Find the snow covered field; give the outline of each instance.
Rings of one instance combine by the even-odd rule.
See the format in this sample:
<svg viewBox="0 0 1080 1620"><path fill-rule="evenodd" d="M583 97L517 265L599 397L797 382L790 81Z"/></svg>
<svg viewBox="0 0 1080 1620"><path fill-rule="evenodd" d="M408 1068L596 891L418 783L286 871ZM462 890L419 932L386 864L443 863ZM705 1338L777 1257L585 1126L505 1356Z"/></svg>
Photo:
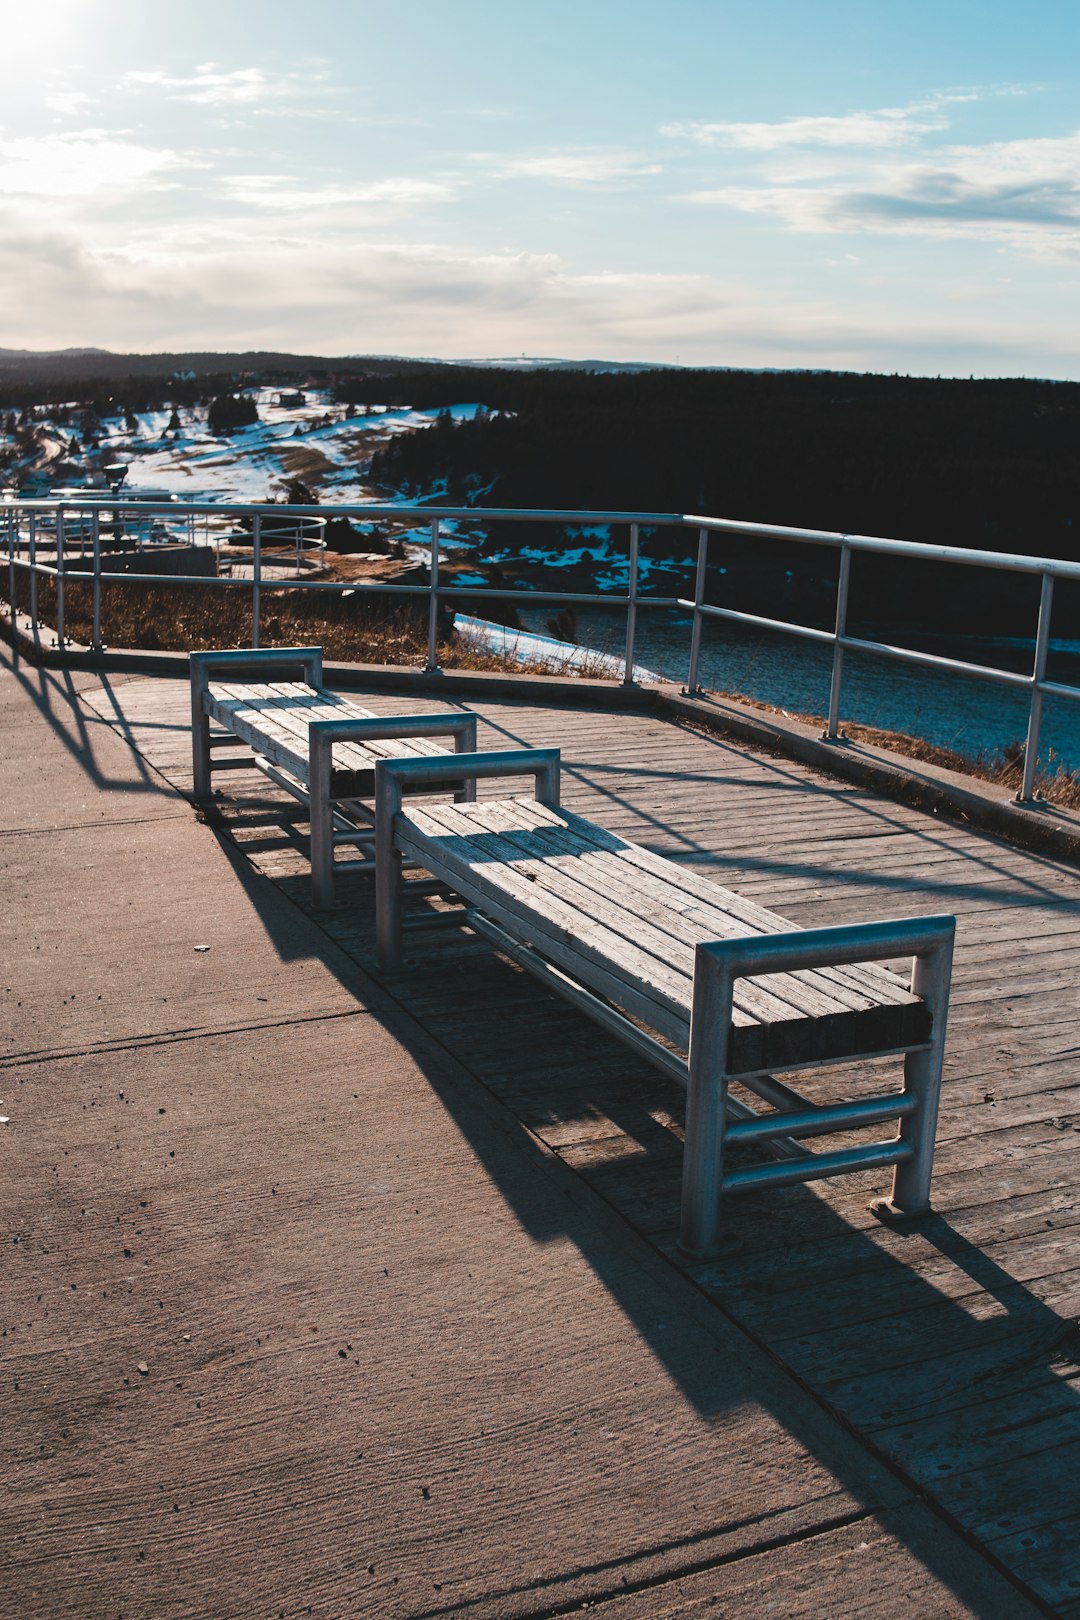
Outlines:
<svg viewBox="0 0 1080 1620"><path fill-rule="evenodd" d="M116 447L119 459L132 458L125 488L132 493L158 489L188 499L252 502L280 497L288 480L297 476L318 492L321 501L339 504L370 504L377 499L363 477L372 452L395 434L431 427L439 412L379 407L350 416L323 391L309 390L305 405L278 405L278 390L262 389L255 395L261 421L222 438L211 436L203 423L187 424L164 444L159 438L167 420L160 412L146 419L146 430L136 438L122 438ZM453 407L455 419L474 417L478 404Z"/></svg>
<svg viewBox="0 0 1080 1620"><path fill-rule="evenodd" d="M280 404L281 389L244 390L257 404L260 421L222 437L210 434L204 411L179 410L180 429L169 432L170 411L138 412L133 430L121 415L103 418L93 463L127 463L126 494L243 504L281 498L288 480L299 477L327 504L372 504L377 498L364 480L371 455L395 434L426 429L434 424L440 412L378 406L348 416L346 407L334 403L328 390L305 389L303 404ZM58 441L48 459L57 462L59 449L78 429L39 422L39 443ZM85 482L90 467L82 450L67 455L65 487L76 487ZM451 407L455 420L470 420L482 408L476 403Z"/></svg>

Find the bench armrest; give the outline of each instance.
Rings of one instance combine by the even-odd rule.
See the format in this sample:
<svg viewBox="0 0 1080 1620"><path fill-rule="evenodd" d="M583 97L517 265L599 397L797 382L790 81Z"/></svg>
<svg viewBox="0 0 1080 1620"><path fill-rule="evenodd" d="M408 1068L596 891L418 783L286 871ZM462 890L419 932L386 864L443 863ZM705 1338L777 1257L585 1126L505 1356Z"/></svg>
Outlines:
<svg viewBox="0 0 1080 1620"><path fill-rule="evenodd" d="M716 964L721 972L732 979L878 960L910 953L915 959L924 959L932 953L952 947L956 924L953 915L938 915L812 930L801 930L702 943L696 948L699 962L704 954ZM922 993L913 985L914 994Z"/></svg>
<svg viewBox="0 0 1080 1620"><path fill-rule="evenodd" d="M300 670L310 685L317 687L322 685L322 647L246 649L195 652L188 655L192 682L204 687L213 673L233 675L264 675L268 667L291 671Z"/></svg>
<svg viewBox="0 0 1080 1620"><path fill-rule="evenodd" d="M382 739L424 738L444 736L454 737L458 753L476 750L476 717L472 714L443 713L436 713L325 720L314 720L309 723L309 748L329 749L340 743Z"/></svg>
<svg viewBox="0 0 1080 1620"><path fill-rule="evenodd" d="M834 1130L867 1124L876 1112L901 1118L900 1136L893 1142L859 1147L821 1158L811 1173L834 1174L876 1163L897 1165L891 1209L915 1214L928 1206L950 987L955 917L935 916L699 943L695 957L683 1178L682 1248L698 1258L714 1254L719 1228L719 1196L724 1187L762 1185L768 1180L807 1179L806 1166L753 1168L724 1178L723 1149L728 1079L739 1075L728 1067L734 986L737 978L872 961L910 951L914 955L911 992L922 999L932 1019L929 1040L905 1058L905 1089L901 1100L873 1100L859 1108L816 1108L814 1126ZM792 1128L782 1115L762 1121L758 1134Z"/></svg>
<svg viewBox="0 0 1080 1620"><path fill-rule="evenodd" d="M207 696L210 681L214 675L267 679L272 671L280 675L294 676L298 671L312 688L322 687L322 647L296 647L267 649L244 649L190 653L189 660L193 725L198 725L207 708Z"/></svg>
<svg viewBox="0 0 1080 1620"><path fill-rule="evenodd" d="M376 827L384 826L384 837L392 841L393 817L400 811L404 792L421 785L451 784L463 780L473 782L481 778L532 776L535 782L535 796L540 802L555 806L559 805L560 783L560 750L552 748L537 749L496 750L480 753L462 753L444 758L417 758L379 761L376 766Z"/></svg>
<svg viewBox="0 0 1080 1620"><path fill-rule="evenodd" d="M476 718L474 714L446 713L438 713L311 721L308 728L309 766L308 786L314 802L329 798L332 763L332 751L335 744L356 743L381 739L453 737L456 753L446 758L459 759L466 753L473 754L476 748ZM424 765L431 759L438 764L446 762L433 756L419 756L414 759L389 762ZM459 765L453 778L460 782L462 775Z"/></svg>

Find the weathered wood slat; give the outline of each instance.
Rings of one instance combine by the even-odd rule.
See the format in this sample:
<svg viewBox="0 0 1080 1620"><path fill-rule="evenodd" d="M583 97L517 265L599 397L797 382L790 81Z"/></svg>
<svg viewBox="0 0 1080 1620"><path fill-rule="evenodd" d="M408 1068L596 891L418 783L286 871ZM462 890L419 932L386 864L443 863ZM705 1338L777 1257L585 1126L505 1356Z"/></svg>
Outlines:
<svg viewBox="0 0 1080 1620"><path fill-rule="evenodd" d="M609 925L653 950L661 959L688 951L691 964L694 945L704 939L741 937L751 931L738 921L725 917L717 904L704 918L687 915L678 902L678 888L627 884L623 870L592 864L573 847L574 839L562 840L554 824L532 832L506 829L506 841L522 851L523 859L512 863L533 880L547 884L583 909L602 905ZM859 1013L862 1038L869 1041L872 1030L882 1046L899 1045L900 1017L891 1001L884 1008L871 997L813 971L741 980L736 992L739 1003L770 1024L766 1061L778 1067L806 1056L806 1029L784 1030L792 1021L813 1020L812 1057L824 1060L849 1051L851 1013ZM509 818L504 805L481 806L474 818L501 830ZM752 1003L741 999L744 992L756 991L766 999ZM791 1046L784 1038L795 1033Z"/></svg>
<svg viewBox="0 0 1080 1620"><path fill-rule="evenodd" d="M573 848L590 852L590 857L609 865L618 882L630 885L635 891L655 894L711 932L699 933L697 938L725 938L793 931L791 922L688 870L673 868L672 863L562 809L557 813L536 802L530 808L537 823L562 831ZM884 1001L915 1008L922 1006L897 976L874 964L868 964L815 970L814 978L822 977L876 1003ZM922 1038L913 1032L911 1039Z"/></svg>
<svg viewBox="0 0 1080 1620"><path fill-rule="evenodd" d="M635 882L627 885L621 868L627 863L582 860L581 855L623 855L631 847L582 820L524 798L412 810L398 820L398 842L407 854L470 886L466 897L490 910L494 902L513 933L515 920L530 934L539 919L541 950L551 951L554 929L559 964L640 1015L642 990L667 1013L681 1013L680 1023L654 1025L685 1047L689 1032L695 945L704 939L789 931L783 919L738 902L735 916L725 915L726 891L708 884L708 910L697 914L681 885L681 875L660 861L633 871ZM867 974L858 984L813 971L737 981L731 1062L738 1068L784 1067L894 1048L925 1035L910 1033L922 1004L887 973ZM753 1040L745 1031L757 1025Z"/></svg>
<svg viewBox="0 0 1080 1620"><path fill-rule="evenodd" d="M375 719L374 712L338 694L317 691L300 683L244 683L212 682L208 691L208 714L270 759L306 783L308 767L308 731L312 720ZM374 768L378 758L434 756L446 751L428 739L373 739L335 745L331 786L335 797L370 796L374 788Z"/></svg>

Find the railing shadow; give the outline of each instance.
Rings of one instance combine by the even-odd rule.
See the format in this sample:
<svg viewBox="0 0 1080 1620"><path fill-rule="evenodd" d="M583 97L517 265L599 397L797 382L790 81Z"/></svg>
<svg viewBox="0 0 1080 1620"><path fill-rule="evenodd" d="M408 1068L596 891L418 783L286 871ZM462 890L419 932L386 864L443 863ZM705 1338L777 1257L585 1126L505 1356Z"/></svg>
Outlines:
<svg viewBox="0 0 1080 1620"><path fill-rule="evenodd" d="M161 792L161 781L141 753L136 750L129 730L125 738L131 744L130 771L114 775L102 762L101 750L96 747L95 730L100 734L105 723L78 701L78 687L72 673L65 669L56 670L27 660L16 647L0 640L0 667L11 673L53 735L94 786L105 790L121 788L126 792ZM117 704L116 728L125 734L122 712ZM96 683L111 691L105 678L96 678Z"/></svg>
<svg viewBox="0 0 1080 1620"><path fill-rule="evenodd" d="M853 1425L846 1401L832 1387L896 1375L872 1355L882 1336L871 1332L865 1354L848 1344L849 1326L825 1316L815 1322L816 1363L830 1364L830 1337L837 1338L831 1375L801 1365L759 1313L776 1298L774 1271L739 1245L721 1262L699 1267L681 1261L674 1248L680 1169L680 1089L638 1064L620 1046L476 940L442 934L411 939L405 971L378 982L392 1006L379 1006L532 1242L572 1242L686 1399L705 1419L721 1425L748 1403L762 1406L873 1512L878 1506L866 1493L866 1458L853 1458L840 1429L822 1421L822 1409ZM874 1275L876 1289L902 1298L906 1315L936 1312L934 1347L926 1347L925 1374L905 1363L913 1408L943 1389L936 1349L947 1336L954 1361L992 1362L1003 1350L1022 1368L1029 1399L1039 1399L1042 1360L1052 1347L1068 1350L1070 1325L936 1217L924 1218L906 1238L871 1224L861 1231L808 1186L748 1197L731 1211L732 1230L754 1230L753 1252L768 1253L771 1227L781 1248L844 1246L844 1271ZM704 1291L731 1325L751 1337L784 1370L776 1380L746 1366L704 1330L698 1307L684 1288L658 1291L656 1274L617 1233L624 1220ZM988 1328L959 1301L920 1278L901 1252L910 1238L935 1243L980 1291L992 1284L1009 1309ZM1018 1591L1005 1612L916 1531L909 1549L977 1615L1023 1614L1027 1606ZM373 930L358 921L357 907L370 910L370 895L356 883L348 910L321 919L367 973L374 963ZM870 1441L875 1451L925 1491L916 1449L889 1437ZM562 1158L585 1178L608 1209L566 1195L552 1162L551 1145L562 1142ZM276 907L266 905L266 886L238 859L236 873L273 936ZM613 1157L565 1150L567 1140L605 1133L621 1145ZM307 875L277 885L307 910ZM1071 1503L1071 1469L1043 1497ZM1047 1364L1044 1391L1061 1403L1061 1389ZM478 1079L495 1103L479 1100L468 1079ZM1070 1411L1080 1425L1080 1399L1069 1393Z"/></svg>

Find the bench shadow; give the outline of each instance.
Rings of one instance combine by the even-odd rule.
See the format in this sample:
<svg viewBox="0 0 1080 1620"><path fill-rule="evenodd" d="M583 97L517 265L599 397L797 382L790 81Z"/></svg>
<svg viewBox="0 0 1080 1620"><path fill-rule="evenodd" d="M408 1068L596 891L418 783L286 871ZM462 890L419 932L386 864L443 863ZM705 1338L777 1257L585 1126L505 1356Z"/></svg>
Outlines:
<svg viewBox="0 0 1080 1620"><path fill-rule="evenodd" d="M882 1511L882 1499L867 1495L868 1456L853 1456L845 1430L855 1429L884 1465L885 1502L928 1490L917 1429L906 1442L892 1432L898 1411L929 1427L950 1421L949 1391L962 1410L973 1364L1023 1391L1027 1405L1060 1414L1063 1398L1080 1427L1080 1400L1061 1387L1060 1360L1071 1355L1076 1324L1060 1317L936 1214L895 1232L868 1220L861 1230L808 1185L748 1196L732 1207L732 1230L753 1235L718 1262L694 1265L677 1252L682 1091L478 940L461 932L414 936L403 972L376 977L370 890L355 878L349 905L336 913L310 913L307 875L268 883L232 848L233 868L272 939L295 951L296 931L284 925L279 895L286 894L341 946L319 954L356 991L356 965L372 981L359 987L364 1002L388 1021L532 1242L571 1241L694 1410L717 1425L749 1404L764 1408L860 1501L866 1514ZM910 1551L977 1616L1003 1615L998 1599L988 1599L976 1567L958 1569L954 1549L907 1525L903 1536ZM971 1288L957 1299L922 1278L904 1256L911 1243L934 1248ZM1072 1469L1065 1461L1057 1478L1050 1469L1041 1503L1052 1517L1073 1507ZM702 1315L703 1294L741 1340L766 1352L746 1365ZM934 1341L904 1345L889 1324L931 1311ZM856 1303L854 1323L831 1309L829 1278ZM984 1295L1002 1307L987 1323L971 1312L971 1297ZM796 1305L811 1313L803 1347L789 1333ZM872 1278L875 1294L890 1302L878 1319L860 1301ZM869 1193L886 1189L867 1180L849 1204L863 1214ZM571 1172L587 1181L598 1201L571 1192ZM699 1568L689 1541L679 1570ZM963 1497L945 1513L964 1525ZM1018 1590L1007 1613L1021 1615L1027 1607ZM630 1231L644 1238L655 1252L647 1261ZM865 1416L853 1416L854 1394L860 1391ZM899 1369L908 1394L896 1406ZM714 1562L702 1546L700 1568Z"/></svg>

